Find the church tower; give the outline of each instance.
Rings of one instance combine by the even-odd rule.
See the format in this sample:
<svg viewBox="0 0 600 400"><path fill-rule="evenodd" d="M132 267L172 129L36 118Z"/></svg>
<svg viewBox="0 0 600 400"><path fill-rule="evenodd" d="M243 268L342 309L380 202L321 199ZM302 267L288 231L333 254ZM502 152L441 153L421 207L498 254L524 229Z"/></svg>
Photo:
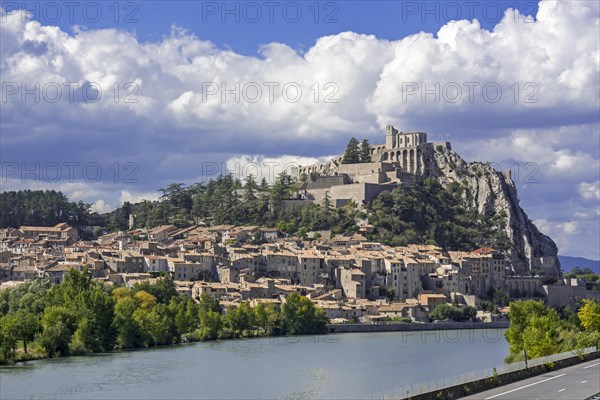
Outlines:
<svg viewBox="0 0 600 400"><path fill-rule="evenodd" d="M397 146L398 130L394 128L390 123L386 127L386 148L390 149L398 147Z"/></svg>

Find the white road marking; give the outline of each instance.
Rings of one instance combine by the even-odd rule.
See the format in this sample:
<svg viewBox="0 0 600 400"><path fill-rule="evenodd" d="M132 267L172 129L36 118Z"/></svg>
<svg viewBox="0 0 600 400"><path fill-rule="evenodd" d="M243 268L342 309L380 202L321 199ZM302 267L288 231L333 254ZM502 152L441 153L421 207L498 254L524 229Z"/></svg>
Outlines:
<svg viewBox="0 0 600 400"><path fill-rule="evenodd" d="M600 365L600 363L597 363L590 365L583 368L583 369L587 369L592 367Z"/></svg>
<svg viewBox="0 0 600 400"><path fill-rule="evenodd" d="M523 386L502 393L489 397L485 398L485 400L489 400L500 396L520 390L529 387L558 378L566 375L568 374L565 373L549 378Z"/></svg>
<svg viewBox="0 0 600 400"><path fill-rule="evenodd" d="M558 392L562 392L566 390L565 388L558 390Z"/></svg>
<svg viewBox="0 0 600 400"><path fill-rule="evenodd" d="M585 381L582 381L579 383L583 384L587 382L587 380L583 380Z"/></svg>

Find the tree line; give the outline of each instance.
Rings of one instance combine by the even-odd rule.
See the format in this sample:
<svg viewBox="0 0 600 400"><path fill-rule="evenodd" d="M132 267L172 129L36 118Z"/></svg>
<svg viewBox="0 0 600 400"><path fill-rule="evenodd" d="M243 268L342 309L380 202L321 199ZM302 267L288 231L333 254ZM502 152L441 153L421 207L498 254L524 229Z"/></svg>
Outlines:
<svg viewBox="0 0 600 400"><path fill-rule="evenodd" d="M218 301L204 293L198 302L178 294L174 282L168 277L160 278L155 283L143 282L131 288L111 286L92 280L85 268L84 271L70 270L61 285L51 285L48 281L38 280L0 291L0 363L8 363L20 360L112 351L116 349L140 348L180 343L184 341L212 340L238 337L309 334L325 333L328 320L323 310L316 308L310 300L297 294L290 294L284 304L260 304L252 308L248 302L241 302L237 308L222 309Z"/></svg>
<svg viewBox="0 0 600 400"><path fill-rule="evenodd" d="M91 211L91 205L83 202L70 202L63 193L52 190L22 190L15 191L0 192L0 228L27 226L51 226L65 222L76 227L86 226L103 225L103 218L96 213Z"/></svg>
<svg viewBox="0 0 600 400"><path fill-rule="evenodd" d="M263 178L259 183L252 174L243 181L230 175L220 176L212 181L187 186L181 183L174 183L160 189L161 197L155 201L144 201L134 204L128 202L111 212L100 216L90 211L90 205L80 202L71 204L62 193L51 191L35 191L6 192L0 194L3 226L37 225L52 226L59 222L66 222L75 226L96 225L95 234L129 229L129 216L134 215L134 228L151 228L165 224L187 227L197 224L216 225L220 224L274 226L283 234L296 235L304 239L310 231L331 230L333 234L352 234L358 231L357 221L367 219L376 231L368 238L388 245L435 244L447 249L467 251L484 246L490 246L501 250L510 248L511 243L504 231L506 216L502 211L490 217L484 217L475 209L466 205L464 197L469 195L466 188L456 182L446 189L433 178L427 178L411 186L380 193L377 198L363 209L351 201L343 207L336 208L327 192L322 202L296 207L286 205L286 200L295 199L303 182L296 182L283 171L271 186Z"/></svg>
<svg viewBox="0 0 600 400"><path fill-rule="evenodd" d="M288 174L282 172L273 184L269 185L264 178L259 183L252 174L246 178L244 182L229 175L221 176L204 184L196 184L189 186L179 183L172 184L161 190L162 196L156 201L145 201L135 204L126 202L120 207L106 216L106 231L128 229L129 215L135 215L135 227L149 228L165 224L173 224L183 228L194 224L219 225L223 224L275 226L283 233L305 237L308 231L331 229L336 233L352 233L358 230L354 219L361 215L356 204L351 203L346 208L336 209L327 194L321 204L311 204L300 207L286 207L284 201L295 199L300 183L294 182Z"/></svg>
<svg viewBox="0 0 600 400"><path fill-rule="evenodd" d="M271 187L264 180L258 184L252 175L243 183L229 175L221 176L205 185L199 184L186 187L182 184L173 184L162 190L163 196L156 202L145 201L134 205L127 203L109 215L107 225L109 229L127 229L128 217L132 212L136 218L136 226L148 228L163 224L174 224L178 226L188 226L195 223L275 226L280 232L305 238L309 231L332 230L332 234L352 234L358 231L357 220L366 218L376 231L368 239L390 245L423 244L435 244L447 249L469 251L486 245L502 250L508 249L512 244L504 231L506 213L500 212L490 217L484 217L475 209L466 205L463 195L466 189L455 181L448 190L432 178L427 178L411 186L380 193L374 201L362 210L353 201L340 208L335 208L327 192L321 204L312 203L303 207L286 207L283 201L294 198L300 182L294 182L289 175L282 173Z"/></svg>

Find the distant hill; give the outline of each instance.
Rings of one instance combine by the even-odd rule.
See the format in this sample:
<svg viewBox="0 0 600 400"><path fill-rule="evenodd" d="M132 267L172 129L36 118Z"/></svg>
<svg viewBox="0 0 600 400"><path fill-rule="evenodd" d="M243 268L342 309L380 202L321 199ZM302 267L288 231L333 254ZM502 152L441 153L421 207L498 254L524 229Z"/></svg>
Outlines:
<svg viewBox="0 0 600 400"><path fill-rule="evenodd" d="M570 271L573 267L578 266L582 268L589 268L596 272L596 273L600 274L600 261L588 259L581 257L564 256L558 255L561 265L563 271Z"/></svg>

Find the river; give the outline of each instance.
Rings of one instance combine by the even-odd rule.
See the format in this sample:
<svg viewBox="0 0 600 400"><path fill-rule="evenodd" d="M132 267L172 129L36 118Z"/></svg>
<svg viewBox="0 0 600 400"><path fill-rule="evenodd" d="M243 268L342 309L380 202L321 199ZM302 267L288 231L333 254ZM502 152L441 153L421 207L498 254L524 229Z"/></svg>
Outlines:
<svg viewBox="0 0 600 400"><path fill-rule="evenodd" d="M245 399L273 398L282 399L303 399L324 398L328 399L379 398L403 386L453 376L480 369L501 365L508 352L508 346L503 336L503 329L421 332L352 333L317 336L266 338L196 343L178 346L96 355L34 361L0 368L0 399L165 399L169 398L186 399L210 398Z"/></svg>

